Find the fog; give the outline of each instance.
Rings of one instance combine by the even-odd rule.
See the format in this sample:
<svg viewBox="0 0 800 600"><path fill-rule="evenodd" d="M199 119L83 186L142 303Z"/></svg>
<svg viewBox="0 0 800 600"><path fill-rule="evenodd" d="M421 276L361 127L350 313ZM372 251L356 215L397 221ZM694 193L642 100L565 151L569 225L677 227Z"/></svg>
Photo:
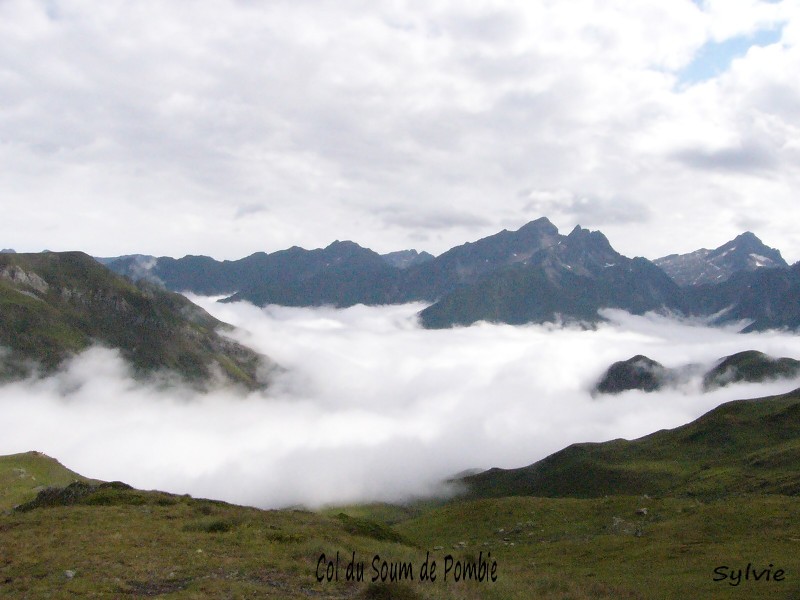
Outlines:
<svg viewBox="0 0 800 600"><path fill-rule="evenodd" d="M655 393L629 392L615 396L592 396L589 391L610 363L642 353L672 368L696 362L711 366L717 358L751 348L777 356L800 357L800 337L783 333L737 334L735 328L720 329L656 316L635 317L619 311L604 312L609 322L591 330L554 326L513 326L484 324L441 331L422 331L414 318L423 305L305 309L216 303L213 298L191 297L215 316L240 328L232 336L267 355L284 367L266 392L252 393L222 387L203 394L185 387L135 381L116 351L94 347L72 360L57 375L8 384L0 388L0 407L4 423L0 455L38 449L85 476L268 508L373 501L401 501L449 491L442 481L465 469L525 466L574 442L632 438L686 423L725 401L786 392L799 386L800 380L735 385L702 394L697 376L676 388Z"/></svg>

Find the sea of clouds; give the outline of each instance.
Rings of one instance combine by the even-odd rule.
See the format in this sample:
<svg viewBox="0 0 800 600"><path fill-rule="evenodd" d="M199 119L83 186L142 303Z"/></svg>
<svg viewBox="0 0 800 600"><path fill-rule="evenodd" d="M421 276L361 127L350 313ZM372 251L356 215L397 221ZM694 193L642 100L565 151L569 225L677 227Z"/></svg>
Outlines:
<svg viewBox="0 0 800 600"><path fill-rule="evenodd" d="M800 357L800 336L774 332L749 334L656 316L633 316L620 311L606 311L608 322L590 330L549 325L514 326L485 324L439 331L421 330L415 316L424 305L311 309L216 303L214 298L191 297L219 319L238 326L235 337L272 358L283 367L266 392L251 393L222 387L203 394L188 388L135 381L116 351L95 347L76 357L54 376L0 386L0 410L4 423L0 455L38 449L88 477L126 482L137 487L219 499L266 508L374 501L400 501L449 491L441 482L465 469L525 466L572 443L636 437L691 421L723 402L786 392L800 386L800 379L760 384L739 384L702 394L699 375L676 388L654 393L633 391L615 396L593 396L589 391L610 363L642 353L672 368L698 362L710 367L718 358L751 348L777 356Z"/></svg>

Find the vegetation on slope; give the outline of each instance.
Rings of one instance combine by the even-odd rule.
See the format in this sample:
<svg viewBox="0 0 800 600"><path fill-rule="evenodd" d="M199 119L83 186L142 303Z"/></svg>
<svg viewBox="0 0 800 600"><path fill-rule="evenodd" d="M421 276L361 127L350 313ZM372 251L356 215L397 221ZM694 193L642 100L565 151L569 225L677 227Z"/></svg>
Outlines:
<svg viewBox="0 0 800 600"><path fill-rule="evenodd" d="M750 492L796 495L800 492L800 398L800 389L784 395L754 400L742 400L723 404L690 424L670 430L663 430L633 441L619 439L603 443L585 443L573 445L529 466L510 470L494 469L465 478L472 497L496 497L519 495L590 498L613 494L664 495L710 498Z"/></svg>
<svg viewBox="0 0 800 600"><path fill-rule="evenodd" d="M724 358L711 370L704 377L703 383L706 389L712 389L737 382L761 382L774 379L793 377L800 374L800 361L786 357L780 358L774 358L766 354L752 350L737 353Z"/></svg>
<svg viewBox="0 0 800 600"><path fill-rule="evenodd" d="M26 502L32 501L39 492L46 488L55 487L65 487L76 481L88 483L92 481L68 469L55 459L36 451L31 451L24 453L5 456L0 456L0 511L7 510Z"/></svg>
<svg viewBox="0 0 800 600"><path fill-rule="evenodd" d="M37 369L52 372L68 357L95 344L118 349L139 375L164 370L176 372L189 381L201 385L210 381L216 372L230 380L250 388L260 387L264 382L263 374L268 370L268 361L251 350L218 334L216 330L227 327L182 296L143 282L136 284L111 272L87 255L79 252L31 254L0 254L0 346L8 349L0 359L0 376L10 377L28 374Z"/></svg>
<svg viewBox="0 0 800 600"><path fill-rule="evenodd" d="M0 516L0 596L9 598L48 597L292 598L497 599L536 599L551 600L682 598L794 598L800 591L800 557L796 550L800 534L800 498L754 494L705 501L694 498L656 498L620 495L593 499L514 497L427 503L407 509L363 506L319 513L296 510L267 511L165 493L136 490L120 484L72 485L81 493L50 494L51 500ZM784 570L783 581L715 580L715 569L744 570L749 562L756 569ZM496 581L454 581L453 564L496 564ZM373 559L411 565L413 575L394 582L374 582ZM347 566L353 556L364 565L363 581L347 581ZM437 581L420 581L419 572L425 560L437 562Z"/></svg>

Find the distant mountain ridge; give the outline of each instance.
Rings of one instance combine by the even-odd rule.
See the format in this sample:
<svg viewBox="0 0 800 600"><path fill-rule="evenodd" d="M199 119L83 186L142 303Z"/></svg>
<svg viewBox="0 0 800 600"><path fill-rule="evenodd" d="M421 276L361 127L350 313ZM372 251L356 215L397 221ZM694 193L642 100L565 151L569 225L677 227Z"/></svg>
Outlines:
<svg viewBox="0 0 800 600"><path fill-rule="evenodd" d="M563 320L589 322L599 321L598 309L615 307L636 314L654 311L704 318L711 324L742 320L750 330L800 327L800 268L789 268L777 250L765 246L753 233L746 232L714 250L703 249L684 255L670 255L653 262L641 257L629 258L617 253L602 233L577 226L565 236L544 216L513 231L504 230L493 235L457 246L436 257L412 249L381 255L350 241L337 241L324 248L311 250L295 247L269 254L260 252L236 261L217 261L207 256L189 256L179 259L138 255L104 260L110 269L133 278L159 282L170 290L228 296L224 301L246 300L258 305L321 306L347 307L357 304L377 305L419 301L432 304L419 314L422 324L429 329L471 324L482 320L515 324Z"/></svg>

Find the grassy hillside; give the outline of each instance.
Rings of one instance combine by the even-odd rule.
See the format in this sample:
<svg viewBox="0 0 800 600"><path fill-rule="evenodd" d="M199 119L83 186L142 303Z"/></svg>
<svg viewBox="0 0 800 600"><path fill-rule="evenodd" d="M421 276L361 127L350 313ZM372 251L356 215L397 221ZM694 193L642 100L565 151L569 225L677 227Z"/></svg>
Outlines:
<svg viewBox="0 0 800 600"><path fill-rule="evenodd" d="M0 362L0 376L10 377L25 375L37 368L51 372L65 359L95 343L119 349L138 374L147 374L162 370L170 370L197 384L208 382L216 370L231 380L251 388L261 386L260 373L269 362L251 350L217 334L216 329L227 327L180 295L164 291L146 283L135 284L113 273L85 254L78 252L31 254L0 254L0 345L11 350Z"/></svg>
<svg viewBox="0 0 800 600"><path fill-rule="evenodd" d="M121 484L104 484L94 488L73 484L70 492L50 497L50 504L0 515L0 596L5 598L144 597L195 598L429 598L581 600L585 599L754 598L797 598L800 593L800 553L800 499L785 496L752 494L705 502L690 498L647 498L639 496L613 496L595 499L515 497L419 504L411 507L363 506L316 513L300 510L265 511L208 500L131 489ZM714 581L715 569L731 575L749 563L759 570L785 571L783 581ZM456 564L495 565L495 581L453 581ZM379 571L383 561L412 566L402 581L372 582L375 555ZM362 581L347 581L347 566L353 556L364 565ZM425 561L437 563L436 581L420 581L419 573ZM328 560L332 560L331 581L326 578ZM338 581L334 563L339 552Z"/></svg>
<svg viewBox="0 0 800 600"><path fill-rule="evenodd" d="M92 481L66 468L55 459L38 452L33 451L24 453L5 456L0 456L0 511L8 510L19 504L33 500L39 491L48 487L65 487L75 481L90 482Z"/></svg>
<svg viewBox="0 0 800 600"><path fill-rule="evenodd" d="M752 492L796 495L800 489L800 389L787 394L763 399L737 401L724 404L691 423L679 428L657 432L634 441L616 440L604 443L575 444L527 467L509 470L493 469L465 479L473 497L497 497L513 495L531 495L551 497L599 497L610 494L691 496L709 498Z"/></svg>

